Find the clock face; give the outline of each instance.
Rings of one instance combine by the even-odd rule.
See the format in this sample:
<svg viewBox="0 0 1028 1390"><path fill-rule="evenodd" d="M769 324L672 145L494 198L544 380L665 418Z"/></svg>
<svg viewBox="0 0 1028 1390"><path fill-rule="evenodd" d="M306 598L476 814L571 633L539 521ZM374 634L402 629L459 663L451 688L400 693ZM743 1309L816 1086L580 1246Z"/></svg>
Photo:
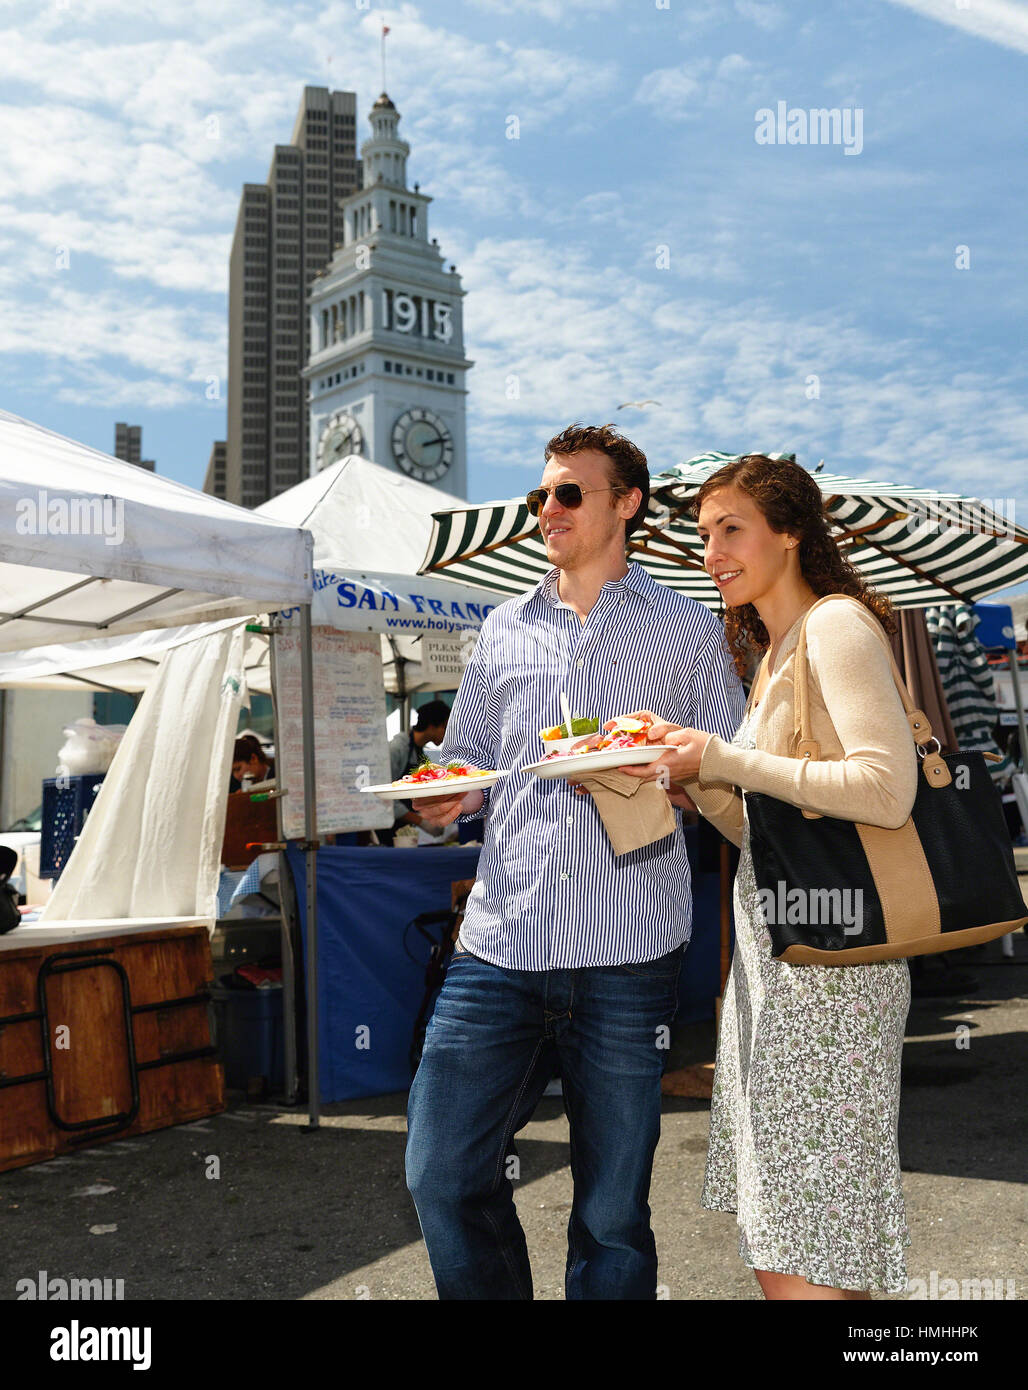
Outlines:
<svg viewBox="0 0 1028 1390"><path fill-rule="evenodd" d="M363 453L363 432L354 417L346 411L338 411L330 417L322 432L317 449L317 467L319 471L346 455Z"/></svg>
<svg viewBox="0 0 1028 1390"><path fill-rule="evenodd" d="M392 429L392 448L396 465L416 480L432 483L445 475L453 460L453 439L444 421L432 411L421 407L414 407L399 416Z"/></svg>

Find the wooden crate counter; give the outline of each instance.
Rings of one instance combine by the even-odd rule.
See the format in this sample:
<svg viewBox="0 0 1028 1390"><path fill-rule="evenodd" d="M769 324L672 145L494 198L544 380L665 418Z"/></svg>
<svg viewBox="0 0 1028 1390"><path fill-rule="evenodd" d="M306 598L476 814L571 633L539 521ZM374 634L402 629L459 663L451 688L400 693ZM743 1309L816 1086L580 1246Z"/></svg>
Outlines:
<svg viewBox="0 0 1028 1390"><path fill-rule="evenodd" d="M224 1073L213 1052L207 997L213 973L207 926L190 918L127 923L114 922L21 927L0 938L0 1172L98 1143L201 1118L224 1110Z"/></svg>

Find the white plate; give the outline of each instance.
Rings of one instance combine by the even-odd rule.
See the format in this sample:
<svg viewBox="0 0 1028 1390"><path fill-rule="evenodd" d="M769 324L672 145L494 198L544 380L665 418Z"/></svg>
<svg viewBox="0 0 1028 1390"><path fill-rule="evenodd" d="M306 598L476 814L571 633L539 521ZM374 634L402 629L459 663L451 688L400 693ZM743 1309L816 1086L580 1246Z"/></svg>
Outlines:
<svg viewBox="0 0 1028 1390"><path fill-rule="evenodd" d="M500 770L452 780L404 786L397 786L390 784L362 787L361 792L375 794L384 800L412 800L428 796L437 797L479 789L483 790L492 786L502 777L508 775L508 771Z"/></svg>
<svg viewBox="0 0 1028 1390"><path fill-rule="evenodd" d="M540 740L544 748L547 753L557 751L562 753L566 752L577 743L581 742L586 738L591 737L596 735L579 735L568 738L564 738L551 740Z"/></svg>
<svg viewBox="0 0 1028 1390"><path fill-rule="evenodd" d="M625 766L650 764L658 760L665 751L678 751L672 746L651 744L627 749L609 749L585 754L568 756L532 764L522 770L533 772L541 778L548 779L587 775L591 772L598 772Z"/></svg>

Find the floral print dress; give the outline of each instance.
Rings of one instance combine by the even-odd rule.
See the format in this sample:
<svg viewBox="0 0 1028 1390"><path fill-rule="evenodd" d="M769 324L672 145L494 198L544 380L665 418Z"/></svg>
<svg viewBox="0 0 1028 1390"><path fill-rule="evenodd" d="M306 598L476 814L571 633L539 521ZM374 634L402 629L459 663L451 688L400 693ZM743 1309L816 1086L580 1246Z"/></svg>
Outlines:
<svg viewBox="0 0 1028 1390"><path fill-rule="evenodd" d="M801 1275L811 1283L851 1290L906 1290L904 1247L910 1244L904 1213L897 1139L901 1054L910 996L909 970L905 959L841 967L791 965L774 959L758 896L745 821L734 895L736 946L722 1006L705 1181L700 1202L705 1208L737 1212L741 1260L754 1269ZM754 710L748 711L732 742L752 749Z"/></svg>

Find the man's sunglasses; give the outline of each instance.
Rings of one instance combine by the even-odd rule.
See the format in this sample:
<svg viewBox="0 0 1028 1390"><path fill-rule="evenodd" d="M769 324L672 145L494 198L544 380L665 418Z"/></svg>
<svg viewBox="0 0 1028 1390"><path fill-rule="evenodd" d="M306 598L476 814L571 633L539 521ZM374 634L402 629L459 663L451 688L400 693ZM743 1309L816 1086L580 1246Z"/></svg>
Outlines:
<svg viewBox="0 0 1028 1390"><path fill-rule="evenodd" d="M526 496L526 504L531 515L536 516L540 515L551 493L562 507L569 509L575 509L581 506L585 493L607 492L613 491L618 492L623 490L617 487L610 487L602 489L583 489L576 483L563 483L550 488L540 487L529 492Z"/></svg>

